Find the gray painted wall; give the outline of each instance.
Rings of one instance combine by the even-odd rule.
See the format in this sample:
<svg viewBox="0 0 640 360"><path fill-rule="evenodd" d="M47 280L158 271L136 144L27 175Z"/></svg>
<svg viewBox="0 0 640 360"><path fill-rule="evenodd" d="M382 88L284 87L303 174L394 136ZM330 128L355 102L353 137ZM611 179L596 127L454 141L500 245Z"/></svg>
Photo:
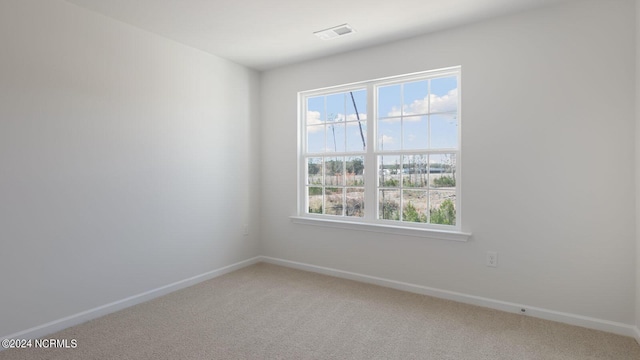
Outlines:
<svg viewBox="0 0 640 360"><path fill-rule="evenodd" d="M568 3L408 40L263 72L261 87L262 140L261 243L264 255L520 304L628 324L635 324L636 255L634 159L635 99L635 1L622 0L606 1L593 0ZM474 233L471 241L464 243L292 224L288 216L296 214L296 95L298 91L462 64L463 231ZM499 253L499 268L485 267L485 252L492 249Z"/></svg>
<svg viewBox="0 0 640 360"><path fill-rule="evenodd" d="M9 334L84 311L261 254L484 297L640 326L640 241L635 193L640 193L639 169L640 111L636 111L637 44L634 31L637 0L580 1L265 72L261 77L254 71L57 0L5 0L0 3L0 219L0 334ZM291 224L288 217L296 212L296 91L449 66L463 65L463 230L475 234L468 243L368 233ZM485 251L499 251L499 268L484 267ZM241 235L244 223L251 224L249 237ZM504 170L487 174L487 164ZM536 170L543 163L546 173Z"/></svg>
<svg viewBox="0 0 640 360"><path fill-rule="evenodd" d="M640 0L636 0L636 85L636 157L635 161L636 173L636 333L637 331L636 338L640 343L640 314L640 24L638 24L638 19L640 19Z"/></svg>
<svg viewBox="0 0 640 360"><path fill-rule="evenodd" d="M0 250L0 335L6 335L166 285L258 255L257 153L259 139L257 121L259 75L252 70L57 0L4 0L0 2ZM252 223L251 236L243 236L242 225Z"/></svg>

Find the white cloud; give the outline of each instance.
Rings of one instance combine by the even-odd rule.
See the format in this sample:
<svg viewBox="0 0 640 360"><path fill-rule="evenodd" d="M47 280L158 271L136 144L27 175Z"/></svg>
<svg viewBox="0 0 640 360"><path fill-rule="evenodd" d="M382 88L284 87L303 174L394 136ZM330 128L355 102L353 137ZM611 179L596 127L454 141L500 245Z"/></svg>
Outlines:
<svg viewBox="0 0 640 360"><path fill-rule="evenodd" d="M420 100L416 100L412 103L404 106L404 115L423 114L428 112L429 99L431 103L431 112L448 112L456 110L458 101L458 93L457 89L453 89L443 96L439 96L432 94ZM400 116L401 112L399 108L394 106L386 116Z"/></svg>
<svg viewBox="0 0 640 360"><path fill-rule="evenodd" d="M393 107L392 107L391 111L387 113L387 116L398 116L402 115L400 109L395 106ZM383 121L390 122L400 121L398 120L400 119L387 119Z"/></svg>
<svg viewBox="0 0 640 360"><path fill-rule="evenodd" d="M306 120L306 125L321 125L325 122L320 118L320 112L316 111L307 111ZM339 122L350 121L355 121L347 125L358 125L357 121L358 119L356 114L349 114L346 116L343 114L337 114L332 122ZM307 133L313 133L324 130L323 128L318 126L312 126L307 128ZM361 121L365 121L367 118L366 114L359 114Z"/></svg>
<svg viewBox="0 0 640 360"><path fill-rule="evenodd" d="M355 114L350 114L347 116L347 120L350 121L357 121L358 119L357 115ZM367 115L366 113L364 114L358 114L359 118L359 120L364 121L362 120L367 120Z"/></svg>
<svg viewBox="0 0 640 360"><path fill-rule="evenodd" d="M441 97L431 94L431 112L445 112L452 111L456 110L458 101L458 92L457 88L450 91L445 95Z"/></svg>
<svg viewBox="0 0 640 360"><path fill-rule="evenodd" d="M322 124L322 122L320 118L320 112L316 111L307 111L306 121L307 125L317 125Z"/></svg>
<svg viewBox="0 0 640 360"><path fill-rule="evenodd" d="M393 137L385 135L382 135L381 139L381 143L388 144L393 144L395 141Z"/></svg>
<svg viewBox="0 0 640 360"><path fill-rule="evenodd" d="M349 114L345 116L344 114L337 114L334 121L345 121L346 118L346 121L357 121L358 119L357 115L355 114ZM366 114L359 114L359 116L361 121L366 120L367 117Z"/></svg>

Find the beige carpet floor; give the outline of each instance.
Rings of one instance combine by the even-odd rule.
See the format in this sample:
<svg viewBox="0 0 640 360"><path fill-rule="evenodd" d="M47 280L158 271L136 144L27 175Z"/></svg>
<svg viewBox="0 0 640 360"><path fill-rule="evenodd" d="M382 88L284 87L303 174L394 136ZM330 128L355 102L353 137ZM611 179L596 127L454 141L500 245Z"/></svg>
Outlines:
<svg viewBox="0 0 640 360"><path fill-rule="evenodd" d="M631 338L434 298L282 267L260 263L168 295L53 334L47 338L77 339L77 349L14 349L0 352L0 359L288 359L506 359L512 360L541 359L611 360L640 359L640 346Z"/></svg>

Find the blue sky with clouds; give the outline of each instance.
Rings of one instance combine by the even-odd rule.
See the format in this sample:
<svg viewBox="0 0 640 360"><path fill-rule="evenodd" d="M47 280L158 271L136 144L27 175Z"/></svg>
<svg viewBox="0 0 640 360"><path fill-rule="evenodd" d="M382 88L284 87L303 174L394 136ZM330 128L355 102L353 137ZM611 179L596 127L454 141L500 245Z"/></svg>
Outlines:
<svg viewBox="0 0 640 360"><path fill-rule="evenodd" d="M378 87L378 132L377 141L379 150L395 150L452 149L457 147L457 107L458 97L456 76ZM364 151L354 105L349 92L309 98L307 104L307 140L308 152L351 152ZM363 129L366 139L366 127L372 125L367 122L366 90L362 89L353 93Z"/></svg>

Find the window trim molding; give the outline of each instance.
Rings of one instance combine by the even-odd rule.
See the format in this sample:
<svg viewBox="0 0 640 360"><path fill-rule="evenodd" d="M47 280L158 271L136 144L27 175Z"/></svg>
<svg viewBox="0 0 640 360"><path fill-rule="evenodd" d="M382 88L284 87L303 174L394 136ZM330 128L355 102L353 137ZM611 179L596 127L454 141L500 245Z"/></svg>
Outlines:
<svg viewBox="0 0 640 360"><path fill-rule="evenodd" d="M472 234L462 231L462 170L461 131L462 124L461 94L458 92L458 146L455 151L458 165L458 175L456 179L458 186L456 204L456 225L446 225L414 223L397 221L391 223L375 217L366 218L333 217L329 215L318 215L306 213L306 184L302 169L306 168L305 158L306 154L306 141L305 137L306 123L304 122L306 106L305 102L307 98L334 92L343 92L367 88L367 151L361 154L365 159L365 163L370 164L372 159L377 153L375 140L377 128L377 117L374 103L377 99L377 95L374 90L381 86L405 82L424 77L437 77L451 75L456 75L458 80L458 89L462 88L462 67L459 65L450 67L375 79L297 92L297 169L296 214L290 217L292 222L302 224L401 235L459 241L468 241ZM369 196L376 193L377 187L366 186L365 191L365 198L378 198ZM373 209L377 209L377 202L373 201L368 207L365 202L365 212L369 212ZM365 178L365 183L369 183L374 176L376 171Z"/></svg>
<svg viewBox="0 0 640 360"><path fill-rule="evenodd" d="M400 226L378 223L373 223L358 221L350 221L343 219L332 219L307 216L289 216L292 222L298 224L336 228L357 231L363 231L396 235L438 239L463 242L468 241L472 235L471 233L449 230L442 230L430 228L422 228L407 226Z"/></svg>

